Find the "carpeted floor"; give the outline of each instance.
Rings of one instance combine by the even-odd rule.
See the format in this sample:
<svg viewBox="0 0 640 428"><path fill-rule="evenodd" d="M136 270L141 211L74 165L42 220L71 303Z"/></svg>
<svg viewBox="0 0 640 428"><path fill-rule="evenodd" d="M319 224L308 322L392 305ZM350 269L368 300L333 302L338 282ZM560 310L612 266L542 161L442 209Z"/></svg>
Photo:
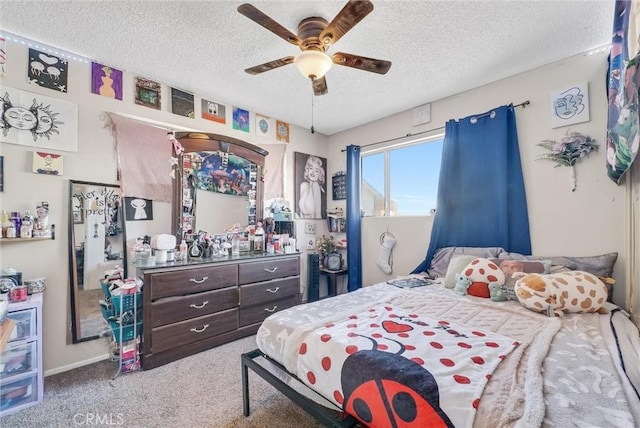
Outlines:
<svg viewBox="0 0 640 428"><path fill-rule="evenodd" d="M255 336L250 336L148 371L138 371L121 375L112 380L117 368L117 362L104 361L45 378L44 403L0 419L0 427L72 427L98 425L108 425L128 427L251 428L321 427L322 426L274 388L250 371L251 417L245 418L242 413L242 395L240 354L256 348Z"/></svg>

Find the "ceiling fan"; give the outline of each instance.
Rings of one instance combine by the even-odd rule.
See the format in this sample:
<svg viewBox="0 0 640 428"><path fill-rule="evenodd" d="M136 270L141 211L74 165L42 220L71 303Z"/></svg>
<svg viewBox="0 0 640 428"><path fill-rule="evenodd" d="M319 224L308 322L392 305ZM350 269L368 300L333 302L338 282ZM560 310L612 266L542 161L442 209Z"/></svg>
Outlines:
<svg viewBox="0 0 640 428"><path fill-rule="evenodd" d="M295 56L288 56L249 68L245 69L247 73L256 75L288 64L294 63L303 75L312 80L314 95L322 95L328 92L325 74L333 64L340 65L380 74L385 74L391 66L391 62L340 52L334 53L331 57L325 52L374 9L373 4L367 0L349 0L340 12L329 23L326 19L319 17L311 17L303 19L298 26L297 35L293 33L250 4L242 4L236 9L242 14L288 42L299 47L302 52Z"/></svg>

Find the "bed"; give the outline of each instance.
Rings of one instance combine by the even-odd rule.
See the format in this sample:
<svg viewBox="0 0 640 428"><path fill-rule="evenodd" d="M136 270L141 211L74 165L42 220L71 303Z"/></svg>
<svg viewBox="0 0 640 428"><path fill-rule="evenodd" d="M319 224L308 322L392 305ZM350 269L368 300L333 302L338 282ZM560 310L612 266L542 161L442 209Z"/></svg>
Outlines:
<svg viewBox="0 0 640 428"><path fill-rule="evenodd" d="M351 293L297 306L274 314L264 321L257 334L258 349L243 356L244 413L249 414L247 369L251 368L328 426L388 426L497 427L640 426L640 400L638 396L640 340L637 329L623 310L610 303L605 303L601 312L550 317L527 309L516 300L500 301L460 294L445 286L443 275L428 285L409 289L381 283Z"/></svg>

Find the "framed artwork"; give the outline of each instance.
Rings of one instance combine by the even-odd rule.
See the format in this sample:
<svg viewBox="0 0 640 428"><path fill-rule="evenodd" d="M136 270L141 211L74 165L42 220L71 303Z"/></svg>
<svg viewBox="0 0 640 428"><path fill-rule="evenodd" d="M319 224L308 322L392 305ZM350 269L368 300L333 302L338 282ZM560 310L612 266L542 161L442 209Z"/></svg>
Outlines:
<svg viewBox="0 0 640 428"><path fill-rule="evenodd" d="M231 195L248 196L250 191L255 187L257 180L257 172L251 172L251 162L246 159L233 154L222 152L193 152L191 162L193 166L193 184L195 188L203 190Z"/></svg>
<svg viewBox="0 0 640 428"><path fill-rule="evenodd" d="M73 212L73 220L74 224L83 224L84 222L84 213L83 215L84 210L80 209L74 209Z"/></svg>
<svg viewBox="0 0 640 428"><path fill-rule="evenodd" d="M259 114L255 114L255 131L257 135L267 137L274 137L275 131L271 118Z"/></svg>
<svg viewBox="0 0 640 428"><path fill-rule="evenodd" d="M583 83L559 90L551 94L551 127L556 128L589 121L589 104L588 83Z"/></svg>
<svg viewBox="0 0 640 428"><path fill-rule="evenodd" d="M78 148L78 105L61 100L0 85L0 128L2 132L2 141L13 144L38 147L46 149L77 152Z"/></svg>
<svg viewBox="0 0 640 428"><path fill-rule="evenodd" d="M212 101L204 99L201 99L201 114L202 118L222 124L226 124L226 106L222 104Z"/></svg>
<svg viewBox="0 0 640 428"><path fill-rule="evenodd" d="M114 99L121 100L123 99L123 72L119 70L96 62L92 62L92 93Z"/></svg>
<svg viewBox="0 0 640 428"><path fill-rule="evenodd" d="M325 174L327 163L326 158L322 158L317 156L296 152L294 152L295 211L298 218L305 219L326 219L326 185Z"/></svg>
<svg viewBox="0 0 640 428"><path fill-rule="evenodd" d="M161 84L150 80L139 77L135 77L135 103L140 105L158 110L161 110Z"/></svg>
<svg viewBox="0 0 640 428"><path fill-rule="evenodd" d="M63 157L62 155L43 152L34 152L33 157L32 172L38 174L59 175L63 175Z"/></svg>
<svg viewBox="0 0 640 428"><path fill-rule="evenodd" d="M0 192L3 192L4 190L4 164L3 159L4 161L4 156L0 156Z"/></svg>
<svg viewBox="0 0 640 428"><path fill-rule="evenodd" d="M238 108L233 108L233 129L240 130L244 132L249 132L249 112L246 110Z"/></svg>
<svg viewBox="0 0 640 428"><path fill-rule="evenodd" d="M171 88L172 104L172 113L183 116L195 119L195 114L194 95L180 90L175 88Z"/></svg>
<svg viewBox="0 0 640 428"><path fill-rule="evenodd" d="M153 220L152 200L145 199L134 197L125 197L124 199L125 221L134 221Z"/></svg>
<svg viewBox="0 0 640 428"><path fill-rule="evenodd" d="M346 172L342 171L332 175L332 200L342 200L346 199Z"/></svg>
<svg viewBox="0 0 640 428"><path fill-rule="evenodd" d="M289 124L285 122L278 120L276 122L276 140L282 142L288 143L290 142L289 131Z"/></svg>
<svg viewBox="0 0 640 428"><path fill-rule="evenodd" d="M60 57L31 48L29 48L28 63L28 83L37 85L43 87L61 92L67 92L68 68L68 60Z"/></svg>

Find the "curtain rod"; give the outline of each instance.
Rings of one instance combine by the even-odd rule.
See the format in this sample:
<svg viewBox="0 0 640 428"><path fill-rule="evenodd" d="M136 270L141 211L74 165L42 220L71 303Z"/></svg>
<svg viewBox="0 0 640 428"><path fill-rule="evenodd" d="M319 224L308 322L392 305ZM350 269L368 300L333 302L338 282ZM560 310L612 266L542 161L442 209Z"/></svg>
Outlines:
<svg viewBox="0 0 640 428"><path fill-rule="evenodd" d="M364 145L360 146L361 148L384 143L390 142L409 137L417 136L435 131L440 130L445 128L445 125L440 127L435 128L428 130L423 131L413 134L409 133L403 136L393 138ZM513 106L514 109L520 107L524 108L531 103L527 100ZM478 118L484 117L490 115L490 113L486 113L475 117ZM342 148L341 152L345 152L347 150Z"/></svg>

